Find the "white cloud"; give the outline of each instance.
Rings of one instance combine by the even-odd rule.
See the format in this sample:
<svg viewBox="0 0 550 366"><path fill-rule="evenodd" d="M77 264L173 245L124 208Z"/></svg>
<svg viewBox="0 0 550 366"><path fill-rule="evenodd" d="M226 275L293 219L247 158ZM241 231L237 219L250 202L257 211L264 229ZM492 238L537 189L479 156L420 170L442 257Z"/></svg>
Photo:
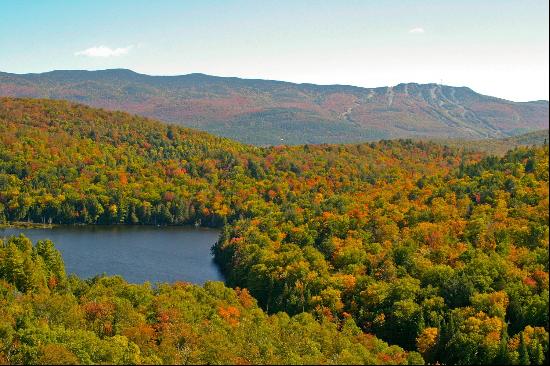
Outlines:
<svg viewBox="0 0 550 366"><path fill-rule="evenodd" d="M112 49L103 45L101 45L96 47L92 47L81 51L75 52L75 56L99 57L107 58L108 57L115 57L124 55L128 53L133 47L132 45L125 47Z"/></svg>
<svg viewBox="0 0 550 366"><path fill-rule="evenodd" d="M425 30L421 27L416 27L411 29L407 32L409 33L414 34L420 34L425 33Z"/></svg>

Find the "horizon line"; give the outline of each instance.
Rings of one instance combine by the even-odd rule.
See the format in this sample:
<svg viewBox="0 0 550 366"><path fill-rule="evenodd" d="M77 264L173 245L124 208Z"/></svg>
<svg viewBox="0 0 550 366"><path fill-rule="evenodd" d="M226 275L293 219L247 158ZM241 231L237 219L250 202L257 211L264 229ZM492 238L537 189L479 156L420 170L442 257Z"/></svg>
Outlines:
<svg viewBox="0 0 550 366"><path fill-rule="evenodd" d="M139 75L151 77L181 77L193 75L201 75L218 78L246 80L251 81L260 81L286 83L296 85L309 85L329 87L348 87L362 89L370 89L393 88L400 85L416 84L419 85L436 85L457 88L466 88L477 94L506 101L516 103L543 102L549 102L549 99L538 99L518 101L508 99L480 93L465 85L454 85L444 84L436 82L422 83L412 81L408 82L403 82L393 85L377 86L371 87L348 84L320 84L309 82L300 82L285 80L281 80L265 78L250 78L238 76L224 76L204 73L202 72L193 72L185 74L151 74L143 73L127 68L109 68L105 69L54 69L49 71L35 72L19 73L4 71L0 71L0 73L23 76L26 75L38 75L56 72L91 72L114 71L127 71Z"/></svg>

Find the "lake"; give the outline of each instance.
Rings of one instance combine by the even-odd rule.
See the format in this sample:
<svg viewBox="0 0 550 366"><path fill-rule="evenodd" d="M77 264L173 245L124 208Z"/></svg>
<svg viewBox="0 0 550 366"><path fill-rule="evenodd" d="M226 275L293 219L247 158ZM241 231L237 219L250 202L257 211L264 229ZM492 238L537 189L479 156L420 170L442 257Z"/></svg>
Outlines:
<svg viewBox="0 0 550 366"><path fill-rule="evenodd" d="M73 273L82 278L87 278L104 273L108 275L121 275L130 283L184 281L199 284L209 281L223 281L223 277L214 262L209 248L218 240L219 230L189 227L119 226L60 226L49 229L35 228L30 229L12 228L0 228L0 237L23 234L30 238L34 243L41 239L51 239L63 256L67 273Z"/></svg>

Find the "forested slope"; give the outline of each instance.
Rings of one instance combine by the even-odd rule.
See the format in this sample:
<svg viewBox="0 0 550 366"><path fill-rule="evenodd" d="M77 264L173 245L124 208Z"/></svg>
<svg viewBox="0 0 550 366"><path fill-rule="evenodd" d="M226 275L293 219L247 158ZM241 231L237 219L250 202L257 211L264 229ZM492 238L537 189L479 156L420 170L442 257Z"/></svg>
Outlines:
<svg viewBox="0 0 550 366"><path fill-rule="evenodd" d="M205 225L223 226L223 233L213 252L226 274L228 285L247 288L266 312L307 313L339 325L352 320L364 331L409 350L418 350L427 362L456 363L542 363L548 348L548 147L518 148L499 158L461 152L438 144L406 140L354 145L310 145L295 147L258 148L117 112L106 112L66 102L1 98L0 103L0 215L3 220L66 223L106 223L179 224L199 221Z"/></svg>
<svg viewBox="0 0 550 366"><path fill-rule="evenodd" d="M509 150L520 147L539 146L548 145L549 135L549 131L547 128L546 130L542 130L505 138L476 140L456 139L439 139L435 138L427 139L425 138L420 140L428 140L456 148L462 148L468 151L476 151L499 156L504 156Z"/></svg>

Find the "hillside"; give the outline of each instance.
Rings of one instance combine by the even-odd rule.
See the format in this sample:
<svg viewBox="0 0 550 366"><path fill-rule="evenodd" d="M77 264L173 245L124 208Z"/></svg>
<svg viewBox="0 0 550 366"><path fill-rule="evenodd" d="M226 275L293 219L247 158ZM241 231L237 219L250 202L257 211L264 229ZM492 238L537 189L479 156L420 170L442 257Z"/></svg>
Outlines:
<svg viewBox="0 0 550 366"><path fill-rule="evenodd" d="M501 156L505 155L510 150L518 147L537 146L548 144L549 134L549 130L540 130L511 137L495 139L497 138L477 140L457 139L423 138L417 139L424 141L431 141L456 148L460 148L469 151L478 151L490 154Z"/></svg>
<svg viewBox="0 0 550 366"><path fill-rule="evenodd" d="M194 127L222 136L257 145L352 142L371 140L420 136L475 139L512 136L526 132L548 128L548 101L517 103L482 95L466 87L453 87L435 84L400 84L394 87L364 88L340 85L295 84L286 82L263 80L252 80L195 74L176 76L149 76L122 69L97 71L56 71L39 74L19 74L0 73L0 95L8 96L65 99L112 110L121 110L186 126Z"/></svg>
<svg viewBox="0 0 550 366"><path fill-rule="evenodd" d="M548 266L549 221L548 212L548 146L519 148L499 158L421 141L403 140L344 145L319 145L256 147L120 112L110 112L64 101L0 98L0 220L78 224L149 224L172 225L198 222L223 229L213 251L233 291L214 284L203 288L162 285L158 290L132 286L119 279L64 280L59 258L44 243L33 248L22 238L20 244L3 243L0 253L0 358L33 363L54 350L85 363L89 354L99 355L93 362L135 362L124 358L143 353L142 363L190 361L251 363L266 360L294 363L416 363L422 358L430 364L547 364L549 287ZM240 287L254 297L248 310L236 297Z"/></svg>

